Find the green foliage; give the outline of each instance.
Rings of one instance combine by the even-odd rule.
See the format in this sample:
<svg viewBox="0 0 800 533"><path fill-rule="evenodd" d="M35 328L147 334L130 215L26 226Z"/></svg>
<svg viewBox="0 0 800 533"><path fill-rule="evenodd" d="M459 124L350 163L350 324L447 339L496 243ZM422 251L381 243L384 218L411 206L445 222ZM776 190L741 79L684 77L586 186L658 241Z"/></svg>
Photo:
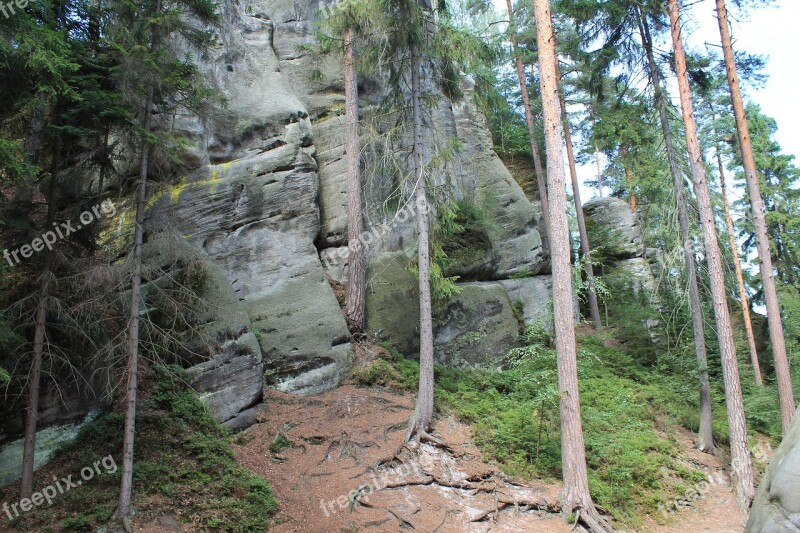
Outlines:
<svg viewBox="0 0 800 533"><path fill-rule="evenodd" d="M595 501L623 523L638 525L642 513L655 513L658 503L679 495L679 490L672 478L692 484L703 474L681 468L674 460L677 450L674 444L660 436L656 429L656 416L669 412L674 396L668 391L662 391L657 372L641 365L634 353L606 346L607 340L599 337L581 337L578 357L583 419L592 494ZM477 444L499 461L506 472L533 477L558 478L561 467L559 425L559 404L555 352L546 347L550 336L535 328L526 332L527 345L511 352L508 358L509 369L502 372L437 368L437 396L440 409L457 414L474 425Z"/></svg>
<svg viewBox="0 0 800 533"><path fill-rule="evenodd" d="M288 449L292 448L296 446L295 442L290 439L283 433L279 432L275 437L269 447L270 452L275 455L279 454Z"/></svg>
<svg viewBox="0 0 800 533"><path fill-rule="evenodd" d="M264 531L278 505L266 481L237 465L231 449L229 433L216 422L186 383L188 376L185 371L177 367L153 366L142 384L142 390L149 391L137 412L137 456L134 465L134 493L141 504L154 498L170 502L180 499L181 509L180 518L199 528L241 532ZM115 508L121 471L114 472L98 476L58 498L52 506L23 517L18 525L35 531L57 524L66 529L92 530L110 518ZM59 472L79 472L80 468L108 455L110 451L122 449L124 416L111 413L102 416L85 427L76 440L57 453L55 464Z"/></svg>
<svg viewBox="0 0 800 533"><path fill-rule="evenodd" d="M362 367L353 370L351 376L357 384L367 386L372 386L376 385L389 387L401 390L415 390L418 385L419 377L419 369L418 365L411 361L407 360L398 354L392 363L382 359L378 359Z"/></svg>

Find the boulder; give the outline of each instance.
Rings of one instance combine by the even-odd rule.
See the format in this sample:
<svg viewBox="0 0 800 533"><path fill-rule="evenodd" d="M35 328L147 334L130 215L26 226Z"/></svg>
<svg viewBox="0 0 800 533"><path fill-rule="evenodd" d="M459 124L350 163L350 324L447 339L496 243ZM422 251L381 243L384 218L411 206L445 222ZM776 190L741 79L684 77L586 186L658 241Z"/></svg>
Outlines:
<svg viewBox="0 0 800 533"><path fill-rule="evenodd" d="M593 248L602 247L606 253L618 259L643 257L642 234L638 218L628 203L618 198L610 197L595 197L584 204L583 208L590 242Z"/></svg>
<svg viewBox="0 0 800 533"><path fill-rule="evenodd" d="M458 284L460 291L447 302L438 306L434 314L434 343L436 360L440 363L457 367L497 367L509 350L517 345L519 334L519 323L515 317L511 302L506 292L500 284L492 282Z"/></svg>
<svg viewBox="0 0 800 533"><path fill-rule="evenodd" d="M540 325L549 331L553 331L552 286L552 275L540 275L526 278L500 280L499 284L504 288L513 306L517 307L521 312L521 318L526 325Z"/></svg>
<svg viewBox="0 0 800 533"><path fill-rule="evenodd" d="M800 415L798 410L788 431L785 435L762 479L751 509L745 533L783 533L800 532Z"/></svg>

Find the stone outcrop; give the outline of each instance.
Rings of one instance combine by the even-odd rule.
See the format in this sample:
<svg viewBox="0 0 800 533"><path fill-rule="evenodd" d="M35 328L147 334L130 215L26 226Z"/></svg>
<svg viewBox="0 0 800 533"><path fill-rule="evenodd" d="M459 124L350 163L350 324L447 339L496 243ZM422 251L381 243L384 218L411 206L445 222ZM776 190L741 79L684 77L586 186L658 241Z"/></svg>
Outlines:
<svg viewBox="0 0 800 533"><path fill-rule="evenodd" d="M519 323L516 319L507 293L499 283L469 283L459 285L460 292L438 308L434 314L434 341L436 358L440 363L459 367L482 366L500 366L501 359L513 347L517 344L519 335Z"/></svg>
<svg viewBox="0 0 800 533"><path fill-rule="evenodd" d="M315 393L336 387L349 370L351 355L348 330L327 276L342 281L346 275L345 245L346 219L342 72L340 57L314 57L305 46L312 43L322 3L314 0L223 0L216 42L205 57L196 56L200 70L227 101L224 106L210 103L202 118L185 112L155 116L154 121L189 140L189 150L178 164L157 146L151 167L146 232L148 267L161 268L165 262L178 269L193 261L207 272L207 312L203 335L212 341L201 357L186 361L197 392L219 421L237 430L253 422L252 405L261 399L262 375L270 385L288 392ZM549 257L541 242L541 207L526 196L493 151L489 128L473 97L473 83L467 77L460 82L463 96L450 99L439 94L431 113L431 142L453 147L445 171L432 173L436 186L447 186L453 200L479 207L485 218L485 228L451 249L457 259L448 275L461 276L463 293L442 308L437 320L437 355L441 361L481 364L514 344L517 324L514 303L537 294L538 302L522 301L524 321L545 320L548 298L540 294L548 285ZM391 176L365 183L366 231L382 233L368 248L367 323L370 335L391 342L408 356L417 353L418 306L416 280L407 267L415 255L416 237L414 217L398 220L398 207L385 204L395 185ZM102 245L120 259L129 252L133 231L134 208L131 196L121 195L138 171L138 141L119 138L114 159L120 180L106 179L106 187L116 195L117 212L102 231ZM41 417L40 442L48 442L46 430L69 436L102 402L56 404L52 416ZM362 116L368 118L384 90L378 80L361 79ZM0 435L0 446L15 440L22 431L18 426ZM394 148L401 154L409 147L407 141Z"/></svg>
<svg viewBox="0 0 800 533"><path fill-rule="evenodd" d="M762 479L751 509L745 533L781 533L800 532L800 415L798 411L789 430L785 435Z"/></svg>
<svg viewBox="0 0 800 533"><path fill-rule="evenodd" d="M650 294L655 294L656 284L642 240L642 232L638 217L627 202L613 197L595 197L584 204L583 208L586 219L587 231L592 248L599 248L597 255L609 258L611 262L602 269L595 269L597 274L602 273L610 285L626 285L635 291L643 290Z"/></svg>

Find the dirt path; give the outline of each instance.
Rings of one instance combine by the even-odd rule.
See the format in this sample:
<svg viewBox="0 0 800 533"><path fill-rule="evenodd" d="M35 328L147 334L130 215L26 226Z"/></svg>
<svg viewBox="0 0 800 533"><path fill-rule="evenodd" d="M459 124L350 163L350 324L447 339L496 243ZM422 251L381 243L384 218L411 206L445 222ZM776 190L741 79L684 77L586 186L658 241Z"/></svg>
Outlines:
<svg viewBox="0 0 800 533"><path fill-rule="evenodd" d="M450 446L450 451L425 443L402 448L396 459L392 459L404 440L407 423L413 412L412 395L374 388L360 388L347 385L319 396L299 397L270 391L259 418L261 423L246 432L234 448L238 462L269 480L281 504L273 531L313 533L369 531L407 531L411 528L424 532L509 532L558 533L571 531L552 511L558 511L557 495L560 487L556 485L532 485L505 477L492 462L486 462L473 443L469 427L450 419L438 420L435 434Z"/></svg>
<svg viewBox="0 0 800 533"><path fill-rule="evenodd" d="M667 525L660 525L650 518L646 519L642 531L657 533L742 533L748 517L739 510L724 463L720 458L701 452L694 448L693 435L682 427L673 434L684 451L683 459L686 466L703 471L707 477L707 481L696 484L684 493L684 499L667 508Z"/></svg>

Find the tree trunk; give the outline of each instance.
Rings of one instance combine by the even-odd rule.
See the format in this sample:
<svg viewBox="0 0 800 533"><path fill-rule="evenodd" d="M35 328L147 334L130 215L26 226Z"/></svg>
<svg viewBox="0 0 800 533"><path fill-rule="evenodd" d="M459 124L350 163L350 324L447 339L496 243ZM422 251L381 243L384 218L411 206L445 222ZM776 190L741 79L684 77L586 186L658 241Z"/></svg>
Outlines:
<svg viewBox="0 0 800 533"><path fill-rule="evenodd" d="M705 328L703 318L693 250L693 242L690 234L683 179L672 141L671 128L667 112L667 102L662 90L659 72L654 57L652 39L646 17L639 9L639 19L640 31L648 62L648 68L659 114L661 127L663 132L670 171L672 177L682 241L688 288L690 309L698 370L700 410L699 417L698 449L707 453L714 453L712 406L708 373L708 363L704 332Z"/></svg>
<svg viewBox="0 0 800 533"><path fill-rule="evenodd" d="M746 116L740 89L732 46L726 8L724 0L715 0L726 68L739 142L748 190L760 264L760 270L767 311L770 339L775 365L775 371L780 401L783 430L787 432L795 411L795 405L778 298L773 275L773 269L763 205Z"/></svg>
<svg viewBox="0 0 800 533"><path fill-rule="evenodd" d="M46 92L40 91L36 95L31 114L31 118L29 122L29 128L25 143L26 162L31 165L37 165L39 160L39 155L43 141L45 127L46 125L46 110L49 98ZM26 212L33 201L33 187L24 180L18 187L12 203L16 209L22 212Z"/></svg>
<svg viewBox="0 0 800 533"><path fill-rule="evenodd" d="M579 233L580 246L584 261L584 266L589 284L588 299L590 314L595 330L599 330L602 326L599 308L589 242L580 195L579 185L567 112L560 69L556 55L555 71L560 108L563 125L563 129L568 161Z"/></svg>
<svg viewBox="0 0 800 533"><path fill-rule="evenodd" d="M144 113L142 147L137 195L135 231L132 264L131 303L128 328L127 392L120 494L116 516L124 521L130 519L132 498L132 481L134 458L135 422L138 385L138 364L140 309L140 298L143 234L144 230L143 225L146 206L146 189L151 147L147 134L151 131L155 88L155 80L151 78L147 83L147 94ZM155 52L159 47L158 28L154 26L152 32L151 53ZM161 0L157 0L154 13L161 13Z"/></svg>
<svg viewBox="0 0 800 533"><path fill-rule="evenodd" d="M576 358L576 346L574 334L573 296L563 152L563 128L560 118L555 46L549 0L534 0L534 5L539 55L540 82L545 122L545 137L547 152L548 197L550 202L550 235L553 285L554 319L560 399L563 489L562 496L562 509L566 516L577 511L590 517L596 517L597 513L589 492L584 440L582 430Z"/></svg>
<svg viewBox="0 0 800 533"><path fill-rule="evenodd" d="M513 13L511 0L506 0L506 4L509 18L509 32L513 50L518 78L529 135L534 167L542 210L542 216L545 226L543 236L546 241L549 237L549 210L546 184L536 137L534 120L530 104L529 95L522 62L517 46L515 31L513 24Z"/></svg>
<svg viewBox="0 0 800 533"><path fill-rule="evenodd" d="M627 163L627 148L621 144L620 149L621 158L626 180L626 184L629 192L629 198L631 209L635 214L637 207L637 199L633 187L633 178Z"/></svg>
<svg viewBox="0 0 800 533"><path fill-rule="evenodd" d="M603 190L604 186L604 182L601 170L600 153L596 143L594 144L595 156L595 160L597 176L598 188L598 193L600 197L604 196Z"/></svg>
<svg viewBox="0 0 800 533"><path fill-rule="evenodd" d="M668 4L675 61L686 141L690 159L695 194L700 215L717 329L725 387L731 449L733 483L740 508L744 511L748 509L754 496L754 482L749 450L738 367L724 281L722 265L709 189L706 180L705 167L697 136L697 127L694 118L686 62L681 33L678 0L668 0Z"/></svg>
<svg viewBox="0 0 800 533"><path fill-rule="evenodd" d="M35 450L38 416L42 364L47 316L47 302L50 285L53 281L52 266L53 258L52 251L45 250L44 266L40 279L40 295L35 320L32 364L28 382L29 387L23 447L23 455L20 494L20 498L30 498L33 491L33 478L35 459ZM56 139L51 168L46 225L50 228L55 217L55 192L60 163L60 156L61 146L60 139Z"/></svg>
<svg viewBox="0 0 800 533"><path fill-rule="evenodd" d="M363 228L363 218L361 198L360 153L358 130L359 121L358 112L358 92L354 61L354 29L348 28L344 35L344 64L346 131L348 232L349 261L348 282L346 300L346 313L351 333L359 336L364 332L365 280L365 259L363 245L360 238Z"/></svg>
<svg viewBox="0 0 800 533"><path fill-rule="evenodd" d="M758 355L753 332L747 293L745 287L738 251L735 235L735 229L733 223L727 195L727 189L725 179L724 166L719 148L716 148L716 155L719 173L720 187L728 236L733 258L745 329L751 361L754 373L754 379L757 386L763 386L763 382Z"/></svg>
<svg viewBox="0 0 800 533"><path fill-rule="evenodd" d="M420 57L418 44L414 42L411 47L412 102L413 124L415 196L417 215L418 259L420 310L420 377L414 428L414 432L427 432L431 426L433 415L434 385L432 307L429 271L430 267L428 205L424 167L424 141L422 131L421 89L420 84L421 72Z"/></svg>

